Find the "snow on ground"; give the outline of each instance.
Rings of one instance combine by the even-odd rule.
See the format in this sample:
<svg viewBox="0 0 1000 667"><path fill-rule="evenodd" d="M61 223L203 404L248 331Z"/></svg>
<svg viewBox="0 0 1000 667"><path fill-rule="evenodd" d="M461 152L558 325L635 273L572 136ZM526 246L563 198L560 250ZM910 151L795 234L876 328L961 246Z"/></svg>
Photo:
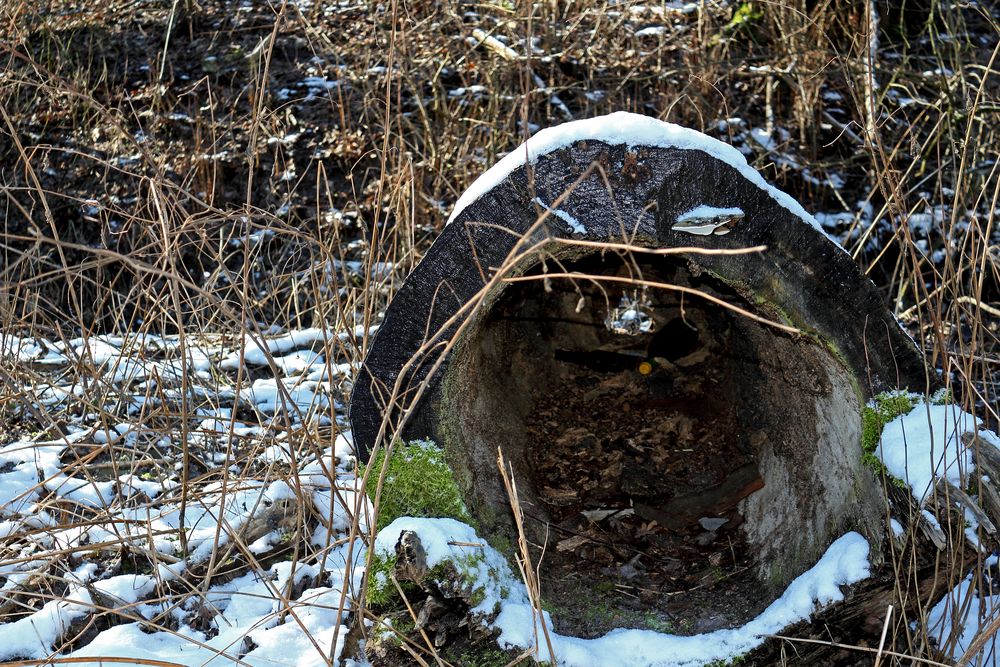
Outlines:
<svg viewBox="0 0 1000 667"><path fill-rule="evenodd" d="M793 171L798 174L805 182L815 186L828 187L834 190L840 190L845 184L843 177L835 172L826 173L821 176L814 174L811 168L805 165L792 153L781 149L781 146L787 146L791 138L790 133L783 128L777 128L771 131L761 128L752 128L749 133L749 137L759 149L766 153L776 166Z"/></svg>
<svg viewBox="0 0 1000 667"><path fill-rule="evenodd" d="M358 488L343 396L352 367L344 350L366 331L341 333L312 329L237 338L191 336L183 347L176 338L149 336L99 337L60 341L0 336L0 354L15 361L33 404L22 401L20 418L41 428L5 436L0 445L0 616L0 660L70 657L94 666L107 657L198 665L241 663L258 666L356 664L344 653L365 563L364 543L350 532L355 516L363 528L372 508ZM558 635L546 613L543 617L559 665L690 666L747 653L772 634L842 597L841 587L868 576L868 542L853 532L840 538L761 615L744 626L687 638L625 627L593 640ZM475 613L497 631L501 648L534 648L541 626L524 587L504 560L466 525L450 519L403 519L381 531L374 549L390 554L401 529L419 531L431 566L443 559L477 555L466 563L485 592ZM919 503L937 478L962 486L973 464L960 436L979 422L955 407L920 403L916 409L886 425L878 452L890 473L906 481ZM932 609L928 627L940 645L958 656L969 646L981 623L991 621L1000 599L985 583L997 569L994 557L981 573L972 573ZM181 494L180 443L186 442L198 493ZM622 320L640 321L640 308L623 302ZM229 575L205 579L207 569L231 568ZM980 430L980 437L1000 447L997 437ZM189 385L186 399L180 389L185 376ZM736 210L707 212L735 217ZM995 665L990 643L986 664ZM896 521L893 534L905 534Z"/></svg>
<svg viewBox="0 0 1000 667"><path fill-rule="evenodd" d="M366 331L340 333L313 329L235 339L188 336L183 348L178 338L142 335L56 341L0 335L0 356L15 362L30 403L22 398L14 422L38 423L42 430L5 435L0 442L0 660L44 659L57 654L75 658L130 658L196 665L241 663L260 666L342 664L350 616L363 574L365 547L349 533L356 514L363 529L370 510L366 496L357 492L350 432L336 432L346 421L343 398L352 369L344 350ZM181 443L186 441L196 493L181 494ZM111 618L110 626L81 641L74 640L99 618ZM233 572L205 581L208 568ZM181 390L184 377L189 385L186 399Z"/></svg>
<svg viewBox="0 0 1000 667"><path fill-rule="evenodd" d="M929 636L933 638L945 653L957 661L969 650L976 639L980 628L1000 619L1000 570L998 566L998 558L994 555L987 559L978 571L974 570L955 588L939 600L930 611L927 624ZM995 633L967 664L983 667L995 667L1000 664L1000 649Z"/></svg>
<svg viewBox="0 0 1000 667"><path fill-rule="evenodd" d="M206 631L183 627L177 632L149 632L141 621L118 625L100 634L87 646L70 654L75 658L111 656L142 659L154 658L186 665L227 665L236 660L260 667L290 665L320 667L339 660L347 638L347 615L352 607L352 593L360 586L362 570L358 567L346 568L346 545L331 551L322 564L296 566L290 561L279 563L264 572L253 572L227 583L210 588L204 596L204 605L214 615ZM283 592L304 581L315 581L321 578L324 584L307 588L294 600L288 600ZM152 605L145 614L162 613ZM99 666L100 660L76 663ZM325 569L325 576L319 577L321 566Z"/></svg>
<svg viewBox="0 0 1000 667"><path fill-rule="evenodd" d="M868 542L858 533L848 533L833 543L816 565L791 583L782 596L757 617L742 627L715 631L703 635L677 636L645 630L619 629L593 640L561 636L550 631L552 650L560 664L576 667L597 667L614 664L624 667L693 667L717 660L724 661L743 654L762 644L766 635L776 633L791 624L807 618L820 607L844 599L839 586L856 583L869 575ZM521 602L504 606L495 624L501 629L500 642L520 647L533 646L532 611L531 605ZM543 647L540 654L545 658L548 650ZM551 621L546 617L546 623L551 629Z"/></svg>

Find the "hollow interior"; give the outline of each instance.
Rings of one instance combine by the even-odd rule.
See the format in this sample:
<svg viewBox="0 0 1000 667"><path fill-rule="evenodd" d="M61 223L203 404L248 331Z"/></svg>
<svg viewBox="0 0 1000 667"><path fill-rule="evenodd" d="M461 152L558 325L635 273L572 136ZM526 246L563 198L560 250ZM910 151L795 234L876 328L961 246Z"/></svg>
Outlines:
<svg viewBox="0 0 1000 667"><path fill-rule="evenodd" d="M484 531L504 543L517 544L508 498L496 465L498 447L513 468L533 559L540 560L541 592L559 631L593 637L616 627L640 627L685 634L737 626L761 612L790 580L812 565L839 530L857 523L857 495L861 493L860 400L852 378L833 352L809 337L789 335L700 296L669 289L639 289L620 280L630 278L694 289L752 313L758 311L736 292L689 261L657 257L644 261L597 254L562 263L564 268L605 280L533 280L511 284L460 340L445 376L440 421L443 440L471 509Z"/></svg>

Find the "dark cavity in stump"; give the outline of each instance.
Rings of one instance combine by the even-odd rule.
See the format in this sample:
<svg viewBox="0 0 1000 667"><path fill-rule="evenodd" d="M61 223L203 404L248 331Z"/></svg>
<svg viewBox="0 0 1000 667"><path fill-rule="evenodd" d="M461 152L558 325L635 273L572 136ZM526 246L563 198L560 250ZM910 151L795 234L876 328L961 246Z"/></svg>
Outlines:
<svg viewBox="0 0 1000 667"><path fill-rule="evenodd" d="M762 611L788 581L812 564L849 515L850 477L859 465L860 451L844 443L858 443L860 400L842 363L825 347L802 337L792 337L704 299L662 289L643 290L607 282L551 280L547 291L542 279L510 285L460 342L444 379L445 444L474 513L486 531L515 537L506 512L506 500L493 461L498 446L515 468L530 539L540 546L542 597L552 605L557 630L578 636L596 636L616 627L644 627L687 634L743 624ZM597 276L626 276L694 288L751 311L755 310L736 291L689 261L657 258L646 262L605 254L568 261L568 269ZM781 518L793 514L798 528L790 535Z"/></svg>

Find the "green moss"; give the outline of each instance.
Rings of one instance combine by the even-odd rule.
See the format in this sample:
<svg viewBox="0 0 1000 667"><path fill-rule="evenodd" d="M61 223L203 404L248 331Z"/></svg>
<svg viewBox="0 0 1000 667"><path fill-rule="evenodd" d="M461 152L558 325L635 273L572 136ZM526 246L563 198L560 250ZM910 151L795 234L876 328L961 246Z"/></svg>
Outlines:
<svg viewBox="0 0 1000 667"><path fill-rule="evenodd" d="M486 542L507 559L508 563L512 566L512 570L516 570L516 562L512 559L516 553L515 546L507 535L499 533L485 535Z"/></svg>
<svg viewBox="0 0 1000 667"><path fill-rule="evenodd" d="M610 594L616 592L617 588L614 582L610 581L600 581L594 588L595 592L605 595Z"/></svg>
<svg viewBox="0 0 1000 667"><path fill-rule="evenodd" d="M643 626L647 629L665 634L676 635L684 635L690 633L693 625L691 621L687 620L678 624L662 618L652 611L646 611L643 617Z"/></svg>
<svg viewBox="0 0 1000 667"><path fill-rule="evenodd" d="M763 10L755 6L754 2L742 2L734 9L733 14L729 22L725 27L726 30L733 31L749 25L758 23L764 18L764 14Z"/></svg>
<svg viewBox="0 0 1000 667"><path fill-rule="evenodd" d="M896 485L905 488L905 483L891 476L878 456L876 452L884 427L895 418L909 413L915 408L921 399L920 395L903 391L893 391L879 394L866 406L862 410L862 459L864 463L877 473L884 474Z"/></svg>
<svg viewBox="0 0 1000 667"><path fill-rule="evenodd" d="M930 398L930 403L933 405L947 405L955 402L950 388L941 388L934 393Z"/></svg>
<svg viewBox="0 0 1000 667"><path fill-rule="evenodd" d="M609 601L605 600L604 601L596 602L585 608L582 613L583 618L587 623L598 624L612 624L616 622L619 617L618 611Z"/></svg>
<svg viewBox="0 0 1000 667"><path fill-rule="evenodd" d="M368 605L373 608L380 609L386 608L398 600L398 593L390 578L393 573L396 562L396 555L388 555L384 556L377 553L373 555L372 562L366 573L366 597Z"/></svg>
<svg viewBox="0 0 1000 667"><path fill-rule="evenodd" d="M756 305L758 313L776 322L797 328L802 336L810 339L827 350L845 369L853 368L842 350L832 341L823 336L819 332L807 327L801 322L801 318L795 316L779 304L780 283L771 284L769 297L751 289L745 283L729 280L713 273L712 275L737 290L739 294ZM861 400L862 394L861 389L853 373L848 373L856 396Z"/></svg>
<svg viewBox="0 0 1000 667"><path fill-rule="evenodd" d="M381 617L377 619L370 635L373 644L401 647L403 643L401 636L408 637L417 632L416 625L408 611L394 615Z"/></svg>
<svg viewBox="0 0 1000 667"><path fill-rule="evenodd" d="M471 524L472 519L462 499L452 471L445 461L444 452L430 441L416 441L409 443L397 443L387 464L384 450L377 453L367 465L373 468L367 487L368 496L374 501L377 475L387 465L386 473L379 504L376 527L379 531L397 518L405 516L431 518L450 517Z"/></svg>
<svg viewBox="0 0 1000 667"><path fill-rule="evenodd" d="M750 291L748 286L746 292L753 295L754 301L758 309L767 318L779 323L797 327L799 326L789 312L788 312L775 302L767 300L755 292Z"/></svg>
<svg viewBox="0 0 1000 667"><path fill-rule="evenodd" d="M543 597L540 602L543 609L554 617L571 618L578 627L586 632L605 632L612 628L636 628L668 634L681 635L690 633L693 623L689 620L673 620L664 617L655 610L643 610L618 604L615 596L608 595L609 590L616 590L613 582L599 582L592 588L582 586L572 591L563 591L558 603Z"/></svg>
<svg viewBox="0 0 1000 667"><path fill-rule="evenodd" d="M495 646L486 646L475 649L464 651L458 655L450 654L447 656L450 662L456 665L460 665L464 667L504 667L511 664L512 656L504 652Z"/></svg>
<svg viewBox="0 0 1000 667"><path fill-rule="evenodd" d="M463 501L451 469L447 464L444 452L433 443L424 440L408 443L396 442L388 459L383 451L375 455L367 465L371 467L367 492L374 502L377 476L384 474L376 524L377 529L382 530L399 517L452 518L472 525L473 521ZM475 552L437 565L427 573L428 580L465 590L470 604L475 608L486 599L488 588L480 579L485 557L482 553ZM375 553L365 579L367 603L374 609L384 611L403 607L397 588L392 579L396 564L396 555ZM417 589L412 582L399 582L404 591ZM490 571L490 580L496 580L497 573Z"/></svg>
<svg viewBox="0 0 1000 667"><path fill-rule="evenodd" d="M485 580L482 575L482 569L486 559L482 552L473 552L466 555L440 563L429 571L428 576L431 580L466 590L465 598L473 609L485 602L490 582L499 581L499 574L494 568L489 568ZM500 589L501 596L509 595L509 589L501 584ZM493 609L494 614L500 609Z"/></svg>
<svg viewBox="0 0 1000 667"><path fill-rule="evenodd" d="M393 628L400 634L408 636L417 632L417 627L411 616L407 613L394 620L393 624ZM402 642L399 638L398 634L393 633L393 637L400 645Z"/></svg>
<svg viewBox="0 0 1000 667"><path fill-rule="evenodd" d="M745 663L745 657L741 655L742 656L736 656L732 658L724 660L717 660L707 664L703 667L728 667Z"/></svg>

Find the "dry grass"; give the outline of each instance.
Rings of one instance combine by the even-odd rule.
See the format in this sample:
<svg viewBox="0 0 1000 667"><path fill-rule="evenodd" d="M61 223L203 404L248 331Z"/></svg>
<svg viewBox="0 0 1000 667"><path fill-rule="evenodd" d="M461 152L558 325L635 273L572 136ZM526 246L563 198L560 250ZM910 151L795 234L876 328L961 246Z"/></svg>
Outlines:
<svg viewBox="0 0 1000 667"><path fill-rule="evenodd" d="M137 497L89 506L45 489L37 503L55 522L0 539L0 568L42 560L0 607L4 620L17 620L68 590L68 573L99 552L104 573L152 571L161 564L150 525L116 526L98 543L53 544L53 535L73 526L115 525L125 502L134 510L173 502L183 516L255 485L288 480L295 507L271 519L289 537L260 556L248 548L262 529L219 523L211 555L145 599L184 609L218 582L281 560L311 563L363 533L362 504L339 486L336 469L325 470L353 525L318 544L307 538L316 525L332 524L297 480L296 471L321 456L342 428L350 372L332 378L306 402L295 400L295 385L276 389L284 408L268 414L238 396L260 378L282 375L275 358L197 375L192 362L200 351L235 350L243 362L242 340L260 341L271 325L358 333L311 343L329 364L359 362L384 306L442 227L453 202L477 176L539 126L626 109L697 128L745 149L755 167L813 211L844 212L833 231L876 282L958 400L996 428L1000 356L1000 303L998 22L985 6L933 5L928 14L876 15L863 3L829 0L817 2L700 3L692 13L639 2L454 3L240 2L222 0L72 2L13 0L0 7L0 332L64 343L70 362L55 368L0 358L0 430L4 441L65 442L73 426L85 423L93 432L63 458L64 474L97 484L129 473L169 482L156 500ZM71 340L102 335L165 335L167 344L124 343L132 355L155 362L162 375L136 385L114 379L127 357L111 363ZM106 601L60 648L83 646L97 629L138 618L131 606ZM916 657L932 657L926 634L896 615L888 643ZM204 414L229 406L229 435L203 433ZM71 399L47 405L37 399L53 383L74 387ZM298 590L273 590L283 613L295 620ZM905 583L916 553L894 553L896 578ZM133 437L110 441L94 435L131 422ZM178 632L167 613L144 622L148 628ZM954 585L966 572L942 561L941 580ZM237 421L262 427L251 436L234 435ZM289 453L282 460L260 458L273 445ZM176 532L181 557L189 552L185 530ZM433 648L410 646L433 663ZM886 651L881 664L906 664Z"/></svg>

